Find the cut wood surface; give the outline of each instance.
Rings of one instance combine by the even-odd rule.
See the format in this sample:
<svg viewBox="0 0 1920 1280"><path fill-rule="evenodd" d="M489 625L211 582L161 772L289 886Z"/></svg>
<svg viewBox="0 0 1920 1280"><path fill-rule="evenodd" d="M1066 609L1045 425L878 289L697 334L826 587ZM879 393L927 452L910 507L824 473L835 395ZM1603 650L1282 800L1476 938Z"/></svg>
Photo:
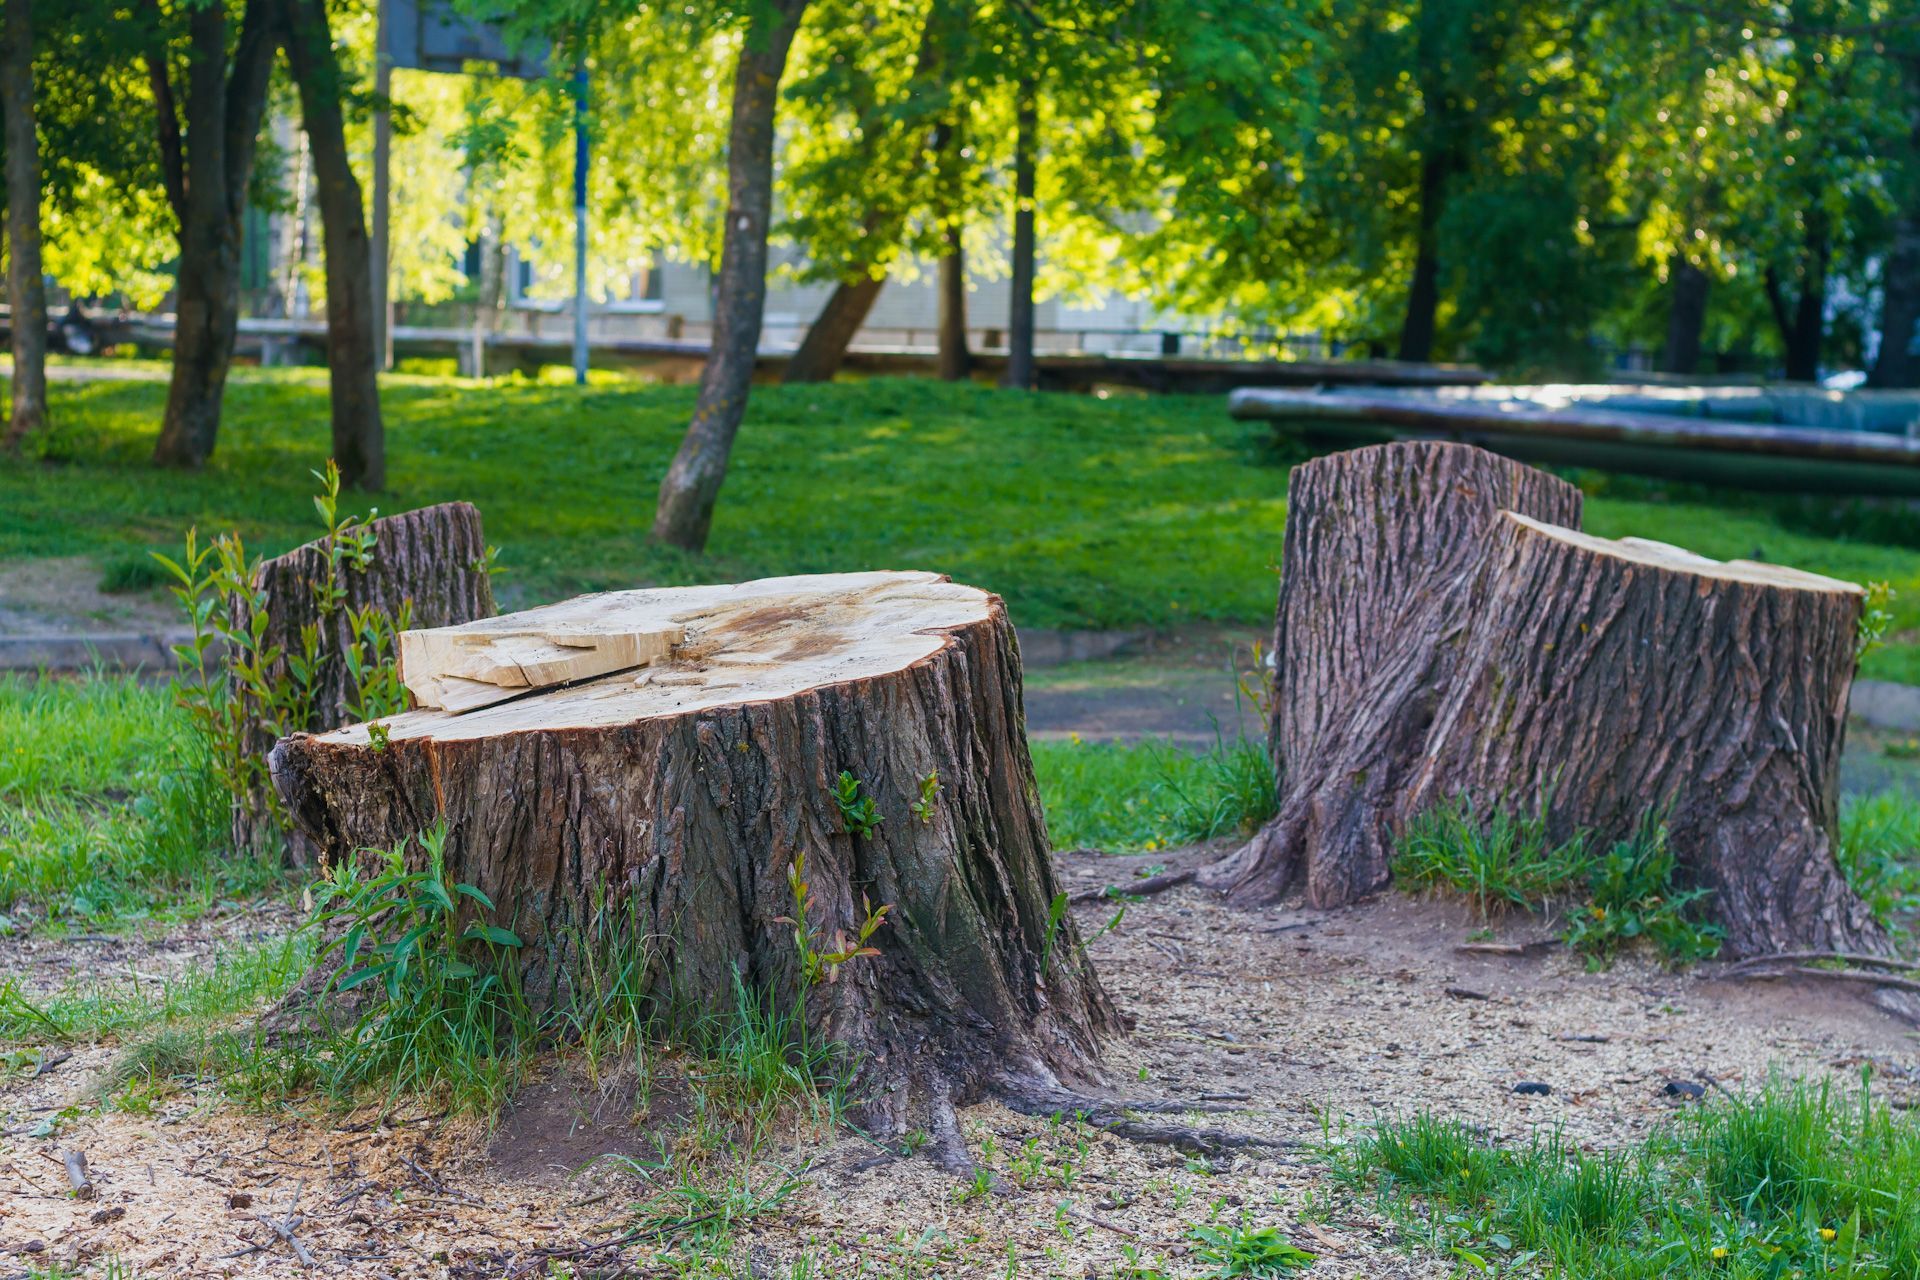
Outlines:
<svg viewBox="0 0 1920 1280"><path fill-rule="evenodd" d="M1598 841L1621 839L1648 817L1663 815L1684 875L1707 888L1732 955L1807 948L1882 950L1885 941L1835 864L1839 763L1863 594L1856 585L1780 566L1747 561L1719 562L1645 539L1604 540L1576 530L1578 494L1545 476L1523 481L1508 463L1467 446L1420 442L1360 450L1319 459L1295 471L1276 636L1274 742L1283 798L1279 814L1247 848L1209 872L1209 879L1248 897L1271 897L1300 877L1315 906L1346 902L1385 885L1394 834L1415 814L1460 794L1482 806L1544 807L1556 840L1586 829ZM1521 504L1488 498L1501 492L1532 496Z"/></svg>
<svg viewBox="0 0 1920 1280"><path fill-rule="evenodd" d="M788 872L802 855L816 902L806 921L821 951L858 931L866 903L891 907L872 956L853 961L808 994L810 1023L860 1055L870 1123L886 1134L924 1125L945 1106L984 1093L1097 1083L1097 1039L1116 1019L1084 957L1074 922L1051 909L1059 895L1025 738L1017 648L1000 599L930 573L868 573L775 579L735 585L609 593L501 618L479 631L542 633L589 615L595 628L618 634L684 633L684 643L654 662L459 714L421 709L390 718L377 750L365 725L287 739L273 752L273 775L296 819L332 859L397 842L444 821L448 875L477 884L499 906L495 920L521 932L530 991L567 969L582 947L621 938L652 953L647 982L658 996L711 1010L730 1007L736 971L748 987L793 991L800 979ZM873 822L846 814L834 793L842 771L856 777Z"/></svg>
<svg viewBox="0 0 1920 1280"><path fill-rule="evenodd" d="M403 681L421 707L457 712L473 710L535 690L645 665L663 658L686 639L684 626L668 625L635 630L616 618L601 617L603 611L619 612L623 607L618 596L594 596L542 613L545 621L532 627L512 619L483 621L465 626L403 632L398 656Z"/></svg>
<svg viewBox="0 0 1920 1280"><path fill-rule="evenodd" d="M486 544L479 510L466 502L453 501L369 521L375 542L365 570L333 566L325 540L309 543L259 565L254 580L263 594L267 618L260 648L277 648L283 656L263 673L268 680L290 679L288 656L302 653L301 630L318 626L321 661L315 671L312 712L306 727L313 732L348 724L358 691L342 657L353 638L349 613L372 606L396 620L407 610L414 626L436 629L492 616L495 607L486 562ZM237 849L262 849L280 836L262 796L255 804L235 806L233 833ZM336 576L341 606L323 619L316 602L314 586L330 574ZM293 862L304 862L309 852L296 838L288 852ZM273 746L272 739L257 730L253 747L263 754Z"/></svg>

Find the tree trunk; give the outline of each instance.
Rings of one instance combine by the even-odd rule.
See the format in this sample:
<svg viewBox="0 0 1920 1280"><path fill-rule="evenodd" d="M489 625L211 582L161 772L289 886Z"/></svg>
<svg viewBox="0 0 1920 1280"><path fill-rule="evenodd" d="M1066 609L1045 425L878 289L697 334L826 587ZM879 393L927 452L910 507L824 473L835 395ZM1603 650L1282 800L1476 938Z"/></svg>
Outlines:
<svg viewBox="0 0 1920 1280"><path fill-rule="evenodd" d="M1909 99L1910 132L1904 162L1904 181L1892 185L1898 209L1894 219L1893 242L1884 260L1880 347L1868 382L1872 387L1905 388L1920 386L1920 315L1920 51L1901 57Z"/></svg>
<svg viewBox="0 0 1920 1280"><path fill-rule="evenodd" d="M1799 290L1789 306L1780 274L1772 266L1766 269L1764 280L1767 297L1783 342L1785 381L1817 382L1824 335L1824 307L1830 243L1824 214L1817 212L1808 215L1804 250L1799 270Z"/></svg>
<svg viewBox="0 0 1920 1280"><path fill-rule="evenodd" d="M1251 899L1278 897L1300 879L1314 904L1345 904L1387 885L1393 838L1387 817L1422 747L1433 698L1450 681L1458 647L1440 640L1458 634L1470 615L1464 587L1476 572L1484 536L1501 510L1515 510L1559 523L1578 524L1582 496L1576 488L1544 473L1468 446L1435 443L1385 446L1342 452L1293 469L1273 646L1275 668L1269 741L1283 802L1277 815L1247 848L1209 872L1209 880Z"/></svg>
<svg viewBox="0 0 1920 1280"><path fill-rule="evenodd" d="M763 321L768 250L767 239L772 210L774 128L779 88L793 39L808 0L778 0L756 12L737 60L729 140L729 201L716 294L713 334L691 423L660 488L651 537L658 542L696 552L704 549L733 443L746 410Z"/></svg>
<svg viewBox="0 0 1920 1280"><path fill-rule="evenodd" d="M1445 154L1435 153L1423 158L1421 168L1416 256L1396 359L1404 361L1425 362L1431 360L1436 330L1439 292L1438 226L1442 212L1449 166Z"/></svg>
<svg viewBox="0 0 1920 1280"><path fill-rule="evenodd" d="M10 420L0 444L8 452L17 452L25 438L43 429L47 422L46 350L48 329L41 250L41 171L36 123L31 0L4 0L4 31L0 33L0 111L4 112L5 171L7 192L7 246L12 362Z"/></svg>
<svg viewBox="0 0 1920 1280"><path fill-rule="evenodd" d="M378 393L371 251L360 187L352 168L344 132L342 105L346 87L333 49L324 0L287 0L286 21L289 62L299 89L303 119L310 146L323 225L327 288L327 326L333 456L346 486L376 491L384 487L384 432Z"/></svg>
<svg viewBox="0 0 1920 1280"><path fill-rule="evenodd" d="M1031 389L1035 382L1034 347L1034 287L1036 246L1035 219L1037 107L1032 80L1020 81L1015 144L1015 210L1013 224L1007 361L1002 382L1008 388Z"/></svg>
<svg viewBox="0 0 1920 1280"><path fill-rule="evenodd" d="M259 646L295 656L303 654L302 630L311 626L318 630L319 652L307 729L318 733L352 722L362 694L342 657L355 639L350 613L370 608L417 629L448 626L491 617L495 610L480 512L470 504L454 501L370 521L375 543L365 569L334 565L325 539L309 543L259 566L254 577L268 619ZM265 794L235 808L232 827L235 849L257 852L271 848L282 836ZM314 584L331 581L339 588L339 606L322 615ZM314 853L297 831L285 851L294 865L309 865ZM291 668L286 656L264 669L268 681L291 680ZM273 746L273 736L256 725L250 747L263 754ZM249 616L243 604L237 622Z"/></svg>
<svg viewBox="0 0 1920 1280"><path fill-rule="evenodd" d="M960 104L949 109L954 112L936 126L931 146L934 158L941 246L937 270L938 344L938 376L944 380L960 380L970 376L972 356L967 344L966 279L964 248L964 206L963 128L956 113L966 108Z"/></svg>
<svg viewBox="0 0 1920 1280"><path fill-rule="evenodd" d="M838 284L810 326L802 343L786 366L782 381L789 384L830 382L837 375L852 340L864 323L886 282L886 277L864 274L850 282L844 280Z"/></svg>
<svg viewBox="0 0 1920 1280"><path fill-rule="evenodd" d="M1667 334L1659 366L1663 372L1693 376L1697 370L1712 278L1706 271L1677 255L1673 260L1670 274L1671 302Z"/></svg>
<svg viewBox="0 0 1920 1280"><path fill-rule="evenodd" d="M248 0L241 34L228 70L225 5L194 6L187 17L191 48L186 99L186 132L183 140L168 87L164 48L148 55L149 75L155 86L163 174L179 226L174 357L166 407L154 458L161 466L202 467L213 452L236 331L243 212L273 58L280 36L278 0Z"/></svg>
<svg viewBox="0 0 1920 1280"><path fill-rule="evenodd" d="M1273 747L1283 783L1280 813L1247 848L1210 870L1208 879L1255 901L1279 895L1303 871L1310 903L1335 906L1385 886L1394 836L1416 814L1460 794L1487 808L1544 809L1552 838L1622 839L1650 815L1662 815L1684 875L1706 887L1732 953L1883 946L1877 929L1834 863L1839 760L1861 603L1858 587L1776 566L1717 562L1636 538L1615 542L1574 532L1580 495L1562 482L1464 445L1398 444L1329 456L1295 470L1275 643Z"/></svg>
<svg viewBox="0 0 1920 1280"><path fill-rule="evenodd" d="M273 751L273 776L289 808L330 860L397 843L444 821L447 876L478 885L526 944L519 954L527 991L552 991L588 941L647 950L646 982L661 1008L729 1009L736 976L751 991L804 996L808 1027L854 1054L869 1131L881 1138L940 1126L947 1105L998 1092L1026 1095L1099 1082L1098 1039L1118 1025L1071 919L1054 911L1059 895L1024 734L1017 646L999 598L928 573L872 573L778 579L728 586L624 592L584 598L468 628L464 632L684 633L684 645L664 660L463 714L417 711L386 721L387 742L375 750L364 727L286 739ZM857 933L870 905L888 908L869 955L841 964L833 981L806 983L793 922L802 917L814 951L834 950ZM788 876L801 858L813 901L798 914ZM865 816L834 795L843 772L858 780Z"/></svg>

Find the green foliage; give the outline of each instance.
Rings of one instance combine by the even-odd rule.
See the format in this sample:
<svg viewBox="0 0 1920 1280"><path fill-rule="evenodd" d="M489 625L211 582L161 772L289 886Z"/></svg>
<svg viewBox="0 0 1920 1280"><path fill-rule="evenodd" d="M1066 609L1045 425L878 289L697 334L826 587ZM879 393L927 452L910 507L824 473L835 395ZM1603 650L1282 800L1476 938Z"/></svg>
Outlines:
<svg viewBox="0 0 1920 1280"><path fill-rule="evenodd" d="M1152 741L1137 744L1087 743L1075 737L1065 741L1036 740L1029 744L1055 848L1098 848L1111 852L1148 852L1234 833L1251 833L1273 814L1277 803L1271 762L1262 746L1242 737L1229 741L1218 736L1211 751L1197 754L1169 743Z"/></svg>
<svg viewBox="0 0 1920 1280"><path fill-rule="evenodd" d="M1572 913L1564 937L1569 945L1587 954L1592 967L1603 968L1610 964L1622 945L1644 938L1670 964L1685 964L1717 955L1725 932L1717 926L1696 921L1693 909L1710 895L1706 889L1677 887L1677 867L1663 823L1650 819L1628 838L1619 841L1595 860L1587 876L1588 904Z"/></svg>
<svg viewBox="0 0 1920 1280"><path fill-rule="evenodd" d="M936 768L920 778L918 784L918 797L911 803L910 808L915 818L924 825L931 825L934 819L938 796L942 788Z"/></svg>
<svg viewBox="0 0 1920 1280"><path fill-rule="evenodd" d="M1882 580L1867 584L1856 644L1856 661L1862 660L1882 647L1885 636L1895 621L1890 606L1896 593L1890 585Z"/></svg>
<svg viewBox="0 0 1920 1280"><path fill-rule="evenodd" d="M1214 1268L1208 1275L1224 1280L1234 1277L1276 1277L1307 1268L1316 1260L1316 1255L1294 1245L1274 1226L1255 1228L1239 1222L1224 1226L1198 1224L1189 1230L1188 1237L1196 1243L1192 1255L1200 1262Z"/></svg>
<svg viewBox="0 0 1920 1280"><path fill-rule="evenodd" d="M862 782L849 771L842 771L835 782L833 796L848 833L859 838L869 838L884 820L884 816L878 813L876 802L871 794L861 795Z"/></svg>
<svg viewBox="0 0 1920 1280"><path fill-rule="evenodd" d="M61 989L30 998L13 979L0 980L0 1040L33 1041L41 1040L80 1041L120 1038L156 1027L221 1018L244 1012L285 992L305 970L313 951L305 937L294 935L255 947L218 951L160 982L77 976Z"/></svg>
<svg viewBox="0 0 1920 1280"><path fill-rule="evenodd" d="M411 601L404 602L397 618L374 606L352 609L346 605L346 573L368 570L377 537L368 524L339 512L340 472L329 459L313 503L324 527L325 570L309 582L318 620L302 626L297 653L271 641L267 633L271 619L257 559L249 557L239 533L228 533L203 546L190 528L181 560L152 554L174 580L172 590L191 623L190 639L173 647L179 669L175 698L201 734L218 784L225 789L235 812L250 812L263 803L283 831L288 823L276 790L269 784L264 744L312 726L316 696L329 664L343 663L354 685L347 710L366 719L404 709L407 700L397 669L397 634L411 623ZM345 611L350 639L338 652L322 645L322 635L332 633L331 618Z"/></svg>
<svg viewBox="0 0 1920 1280"><path fill-rule="evenodd" d="M1470 797L1454 797L1414 816L1396 839L1392 868L1396 881L1408 888L1442 886L1464 895L1483 916L1511 907L1529 908L1549 898L1570 893L1594 865L1584 835L1557 844L1550 839L1544 815L1528 816L1498 805L1483 813Z"/></svg>
<svg viewBox="0 0 1920 1280"><path fill-rule="evenodd" d="M874 909L866 896L862 895L860 919L853 938L848 938L844 930L836 932L830 950L820 949L810 919L817 909L814 896L804 874L805 854L797 853L787 873L794 907L792 917L778 917L776 921L790 926L801 967L802 991L824 981L837 981L840 967L853 959L879 955L878 949L868 944L874 933L885 923L890 903ZM844 780L852 775L842 774Z"/></svg>
<svg viewBox="0 0 1920 1280"><path fill-rule="evenodd" d="M1920 904L1920 800L1903 791L1887 790L1868 796L1849 796L1843 799L1837 857L1844 876L1884 925L1908 924L1915 906Z"/></svg>
<svg viewBox="0 0 1920 1280"><path fill-rule="evenodd" d="M226 857L225 795L213 780L201 739L164 691L145 686L134 678L94 673L68 679L0 674L0 913L24 910L85 920L154 911L190 913L219 898L256 892L275 882L278 870L270 862Z"/></svg>
<svg viewBox="0 0 1920 1280"><path fill-rule="evenodd" d="M1827 1087L1775 1082L1751 1098L1706 1104L1688 1112L1634 1149L1588 1154L1554 1134L1538 1135L1524 1147L1498 1147L1460 1122L1423 1115L1385 1121L1334 1154L1335 1175L1354 1187L1373 1186L1385 1211L1472 1272L1527 1271L1631 1279L1705 1275L1774 1280L1798 1274L1882 1280L1914 1273L1920 1262L1920 1128L1861 1091L1855 1098Z"/></svg>
<svg viewBox="0 0 1920 1280"><path fill-rule="evenodd" d="M1663 819L1649 815L1632 833L1601 852L1584 830L1557 844L1550 838L1544 813L1527 816L1500 805L1480 813L1469 796L1456 796L1414 817L1397 838L1392 870L1404 887L1441 886L1465 895L1483 917L1509 908L1533 909L1556 900L1568 900L1570 913L1562 938L1598 968L1609 966L1622 945L1644 938L1667 964L1681 965L1717 954L1723 931L1694 919L1690 912L1709 895L1702 889L1681 887Z"/></svg>
<svg viewBox="0 0 1920 1280"><path fill-rule="evenodd" d="M326 999L369 987L365 1010L347 1026L329 1026L311 1070L324 1089L344 1100L373 1085L385 1087L392 1094L445 1092L456 1106L484 1110L498 1105L515 1077L519 1056L532 1048L533 1016L518 983L517 952L522 942L509 928L479 918L494 911L492 901L473 884L451 882L444 865L445 830L437 825L409 841L341 860L315 889L311 927L323 938L317 962L331 968L319 1006L324 1015L334 1003ZM417 866L408 867L410 845L418 845Z"/></svg>

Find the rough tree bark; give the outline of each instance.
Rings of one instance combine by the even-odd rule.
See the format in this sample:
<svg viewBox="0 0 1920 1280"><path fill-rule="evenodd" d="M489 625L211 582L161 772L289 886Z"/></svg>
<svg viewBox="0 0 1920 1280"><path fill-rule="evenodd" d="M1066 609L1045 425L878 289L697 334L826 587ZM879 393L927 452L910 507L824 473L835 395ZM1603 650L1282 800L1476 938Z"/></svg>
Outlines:
<svg viewBox="0 0 1920 1280"><path fill-rule="evenodd" d="M1704 270L1680 256L1672 260L1670 280L1671 298L1668 329L1659 365L1660 371L1685 375L1696 373L1700 355L1702 338L1711 286L1711 276Z"/></svg>
<svg viewBox="0 0 1920 1280"><path fill-rule="evenodd" d="M41 170L36 122L31 0L4 0L3 28L0 32L0 111L4 111L4 138L7 205L8 292L12 359L10 420L0 444L7 452L17 452L26 437L43 429L47 422L46 348L48 327L42 265L40 212Z"/></svg>
<svg viewBox="0 0 1920 1280"><path fill-rule="evenodd" d="M816 901L805 922L818 948L858 930L866 902L890 908L867 956L805 992L809 1026L857 1054L867 1123L876 1137L951 1127L951 1106L989 1093L1030 1101L1099 1084L1098 1040L1119 1022L1089 965L1072 921L1052 911L1058 890L1023 730L1020 669L1014 636L999 598L928 573L874 573L779 579L729 586L620 592L511 615L466 631L526 633L556 626L630 632L684 628L684 645L666 660L459 715L421 710L386 720L387 745L374 751L364 726L283 740L271 763L288 808L331 860L397 842L444 821L448 875L478 885L527 944L520 953L530 991L546 990L583 940L616 929L650 945L649 989L667 1007L728 1008L736 974L751 989L794 993L802 984L788 871L801 856ZM842 770L859 778L878 823L851 822L833 793Z"/></svg>
<svg viewBox="0 0 1920 1280"><path fill-rule="evenodd" d="M1862 595L1856 586L1775 566L1716 562L1652 542L1598 539L1577 532L1580 494L1561 481L1466 446L1425 442L1358 450L1310 462L1293 476L1276 635L1272 743L1284 798L1277 816L1248 847L1209 870L1206 879L1248 899L1272 898L1303 876L1308 901L1326 907L1384 888L1394 835L1415 814L1462 793L1482 806L1543 807L1555 839L1584 830L1601 842L1623 837L1650 814L1664 814L1682 872L1709 889L1731 953L1882 946L1869 914L1848 888L1834 861L1839 759Z"/></svg>
<svg viewBox="0 0 1920 1280"><path fill-rule="evenodd" d="M886 282L885 275L864 274L853 280L838 283L783 372L783 382L790 384L829 382L837 375L852 340L864 323Z"/></svg>
<svg viewBox="0 0 1920 1280"><path fill-rule="evenodd" d="M769 225L772 214L774 128L780 80L807 0L777 0L756 8L736 63L729 141L729 199L716 292L713 335L692 420L660 487L651 538L692 552L704 549L733 442L745 413L759 345L765 302Z"/></svg>
<svg viewBox="0 0 1920 1280"><path fill-rule="evenodd" d="M334 569L325 539L310 543L258 566L253 582L262 594L268 620L260 644L295 656L302 652L301 631L308 626L318 627L320 656L307 730L318 732L348 724L359 693L341 657L354 638L348 612L373 607L398 620L407 609L415 628L450 626L493 616L495 610L480 512L470 504L455 501L377 519L368 525L376 538L367 569ZM282 836L264 794L234 808L232 831L235 850L269 851ZM326 581L330 573L341 591L340 608L323 617L315 597L315 584ZM290 862L307 866L314 852L296 830L286 852ZM274 738L256 726L250 746L261 754L271 749ZM291 678L286 657L266 668L266 679Z"/></svg>
<svg viewBox="0 0 1920 1280"><path fill-rule="evenodd" d="M174 352L168 397L154 459L157 464L193 468L203 466L213 452L236 331L243 213L274 54L280 39L280 0L248 0L239 39L229 61L225 4L191 6L187 16L190 50L183 139L170 85L165 47L157 38L147 55L148 74L155 94L162 170L179 231Z"/></svg>
<svg viewBox="0 0 1920 1280"><path fill-rule="evenodd" d="M323 227L327 289L327 324L333 457L347 486L376 491L384 487L384 435L377 380L371 250L360 186L351 166L342 111L345 84L333 47L324 0L286 0L284 21L289 62L299 90L303 120L310 146Z"/></svg>
<svg viewBox="0 0 1920 1280"><path fill-rule="evenodd" d="M1034 349L1034 288L1036 245L1035 214L1038 114L1034 83L1030 78L1020 81L1016 125L1014 172L1015 180L1007 362L1001 383L1009 388L1031 389L1035 382Z"/></svg>

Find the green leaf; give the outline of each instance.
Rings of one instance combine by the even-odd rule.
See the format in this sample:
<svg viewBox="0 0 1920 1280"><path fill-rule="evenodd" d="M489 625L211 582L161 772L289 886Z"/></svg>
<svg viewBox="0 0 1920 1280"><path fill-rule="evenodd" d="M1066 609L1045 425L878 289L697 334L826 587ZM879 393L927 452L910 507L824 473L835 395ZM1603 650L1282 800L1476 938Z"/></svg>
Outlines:
<svg viewBox="0 0 1920 1280"><path fill-rule="evenodd" d="M518 948L524 945L515 933L503 927L477 924L469 925L463 936L464 940L482 939L504 947Z"/></svg>
<svg viewBox="0 0 1920 1280"><path fill-rule="evenodd" d="M495 910L494 901L486 894L474 885L467 883L461 883L455 886L457 893L471 898L480 903L489 910Z"/></svg>

